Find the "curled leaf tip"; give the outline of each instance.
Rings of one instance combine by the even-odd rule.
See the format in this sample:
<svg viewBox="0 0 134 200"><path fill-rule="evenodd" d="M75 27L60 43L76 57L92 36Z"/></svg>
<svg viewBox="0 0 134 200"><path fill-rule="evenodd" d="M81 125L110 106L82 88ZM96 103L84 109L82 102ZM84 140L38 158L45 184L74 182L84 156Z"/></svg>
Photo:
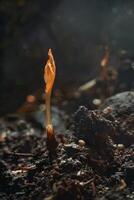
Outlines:
<svg viewBox="0 0 134 200"><path fill-rule="evenodd" d="M56 69L55 63L51 49L49 49L48 54L48 60L45 66L44 71L44 80L46 84L46 88L45 91L46 93L51 92L54 82L55 79Z"/></svg>

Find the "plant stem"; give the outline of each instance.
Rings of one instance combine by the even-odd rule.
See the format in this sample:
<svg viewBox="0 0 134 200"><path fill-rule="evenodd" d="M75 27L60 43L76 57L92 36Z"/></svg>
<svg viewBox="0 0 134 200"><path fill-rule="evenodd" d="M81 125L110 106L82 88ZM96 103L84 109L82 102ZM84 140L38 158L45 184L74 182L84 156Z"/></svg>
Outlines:
<svg viewBox="0 0 134 200"><path fill-rule="evenodd" d="M51 104L50 106L51 102L51 92L47 92L49 93L46 93L46 126L51 125L52 125L51 116L51 109L50 108Z"/></svg>

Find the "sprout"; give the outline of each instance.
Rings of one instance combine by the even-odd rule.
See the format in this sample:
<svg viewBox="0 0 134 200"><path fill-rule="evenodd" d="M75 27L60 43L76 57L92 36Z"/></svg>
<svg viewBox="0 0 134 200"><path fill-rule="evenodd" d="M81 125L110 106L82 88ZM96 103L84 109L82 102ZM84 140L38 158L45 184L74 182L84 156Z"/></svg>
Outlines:
<svg viewBox="0 0 134 200"><path fill-rule="evenodd" d="M44 73L45 89L46 111L46 127L47 137L48 145L48 149L51 151L55 150L56 146L57 148L57 143L55 138L54 131L51 118L51 95L54 82L55 78L56 70L56 68L54 60L51 49L49 49L48 54L48 60L45 66Z"/></svg>
<svg viewBox="0 0 134 200"><path fill-rule="evenodd" d="M107 80L108 78L108 71L109 57L109 51L108 47L105 48L105 52L104 56L101 61L101 76L102 80Z"/></svg>

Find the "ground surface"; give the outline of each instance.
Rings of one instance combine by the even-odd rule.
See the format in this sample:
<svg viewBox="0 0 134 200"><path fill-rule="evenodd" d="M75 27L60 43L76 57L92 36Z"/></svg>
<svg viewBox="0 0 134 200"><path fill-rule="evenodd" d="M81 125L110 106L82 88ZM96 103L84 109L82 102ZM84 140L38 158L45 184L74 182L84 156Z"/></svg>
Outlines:
<svg viewBox="0 0 134 200"><path fill-rule="evenodd" d="M86 107L82 106L74 113L71 123L70 131L60 134L56 133L57 138L59 145L51 159L46 146L46 140L44 132L40 125L32 121L28 121L21 117L15 116L10 116L0 120L0 125L1 132L0 141L0 200L25 200L29 199L46 200L54 199L58 200L83 199L95 199L103 200L108 199L112 200L119 199L134 199L134 163L133 126L134 116L132 111L131 115L125 113L124 118L122 117L116 116L112 109L107 108L107 101L105 106L103 107L103 111L96 110L92 111L88 110ZM132 104L124 99L127 103ZM131 105L128 106L131 110ZM113 98L120 98L118 96ZM118 113L120 112L118 108Z"/></svg>

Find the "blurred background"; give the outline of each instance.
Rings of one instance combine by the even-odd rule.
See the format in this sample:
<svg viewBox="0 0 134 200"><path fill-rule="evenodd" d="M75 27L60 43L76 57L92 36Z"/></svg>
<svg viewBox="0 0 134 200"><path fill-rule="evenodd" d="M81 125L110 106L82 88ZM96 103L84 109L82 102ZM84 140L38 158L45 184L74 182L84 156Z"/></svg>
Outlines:
<svg viewBox="0 0 134 200"><path fill-rule="evenodd" d="M99 72L100 61L104 52L105 46L108 46L110 50L110 64L117 68L121 61L121 54L126 54L133 59L134 51L134 0L123 0L58 0L0 0L0 39L1 37L0 47L0 114L13 111L22 104L28 94L31 94L38 90L43 90L44 85L43 80L43 66L47 59L47 53L49 48L52 48L56 63L57 69L56 88L63 87L68 87L74 84L77 86L84 83L94 77L96 77Z"/></svg>

